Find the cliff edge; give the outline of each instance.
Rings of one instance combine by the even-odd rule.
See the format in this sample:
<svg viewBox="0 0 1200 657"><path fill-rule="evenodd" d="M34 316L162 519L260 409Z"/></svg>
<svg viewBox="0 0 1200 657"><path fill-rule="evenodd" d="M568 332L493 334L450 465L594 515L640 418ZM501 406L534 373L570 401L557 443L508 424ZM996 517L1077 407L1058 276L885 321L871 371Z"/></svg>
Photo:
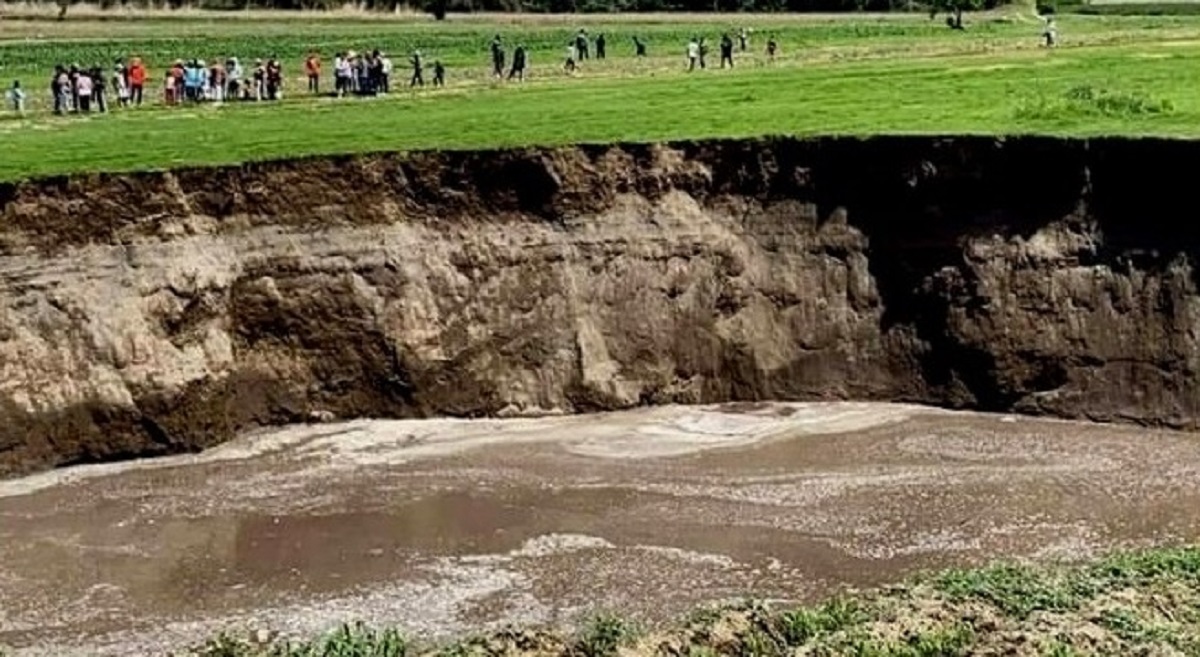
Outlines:
<svg viewBox="0 0 1200 657"><path fill-rule="evenodd" d="M1182 213L1192 199L1183 177L1200 144L1170 141L894 137L865 139L766 140L329 157L155 173L40 179L0 187L0 476L49 467L200 449L258 424L363 416L478 415L586 411L667 402L844 398L915 401L948 406L1194 427L1200 420L1200 306L1194 264L1200 228Z"/></svg>

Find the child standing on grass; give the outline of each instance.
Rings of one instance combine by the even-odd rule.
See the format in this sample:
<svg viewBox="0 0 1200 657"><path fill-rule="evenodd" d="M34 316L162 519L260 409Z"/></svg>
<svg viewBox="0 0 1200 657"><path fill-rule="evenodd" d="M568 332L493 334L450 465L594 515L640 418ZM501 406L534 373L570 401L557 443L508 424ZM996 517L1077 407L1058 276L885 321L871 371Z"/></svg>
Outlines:
<svg viewBox="0 0 1200 657"><path fill-rule="evenodd" d="M25 93L22 89L19 80L14 82L7 95L8 102L11 110L19 114L24 114L25 108Z"/></svg>
<svg viewBox="0 0 1200 657"><path fill-rule="evenodd" d="M434 75L433 84L436 87L444 87L445 81L445 69L440 60L435 60L433 66Z"/></svg>

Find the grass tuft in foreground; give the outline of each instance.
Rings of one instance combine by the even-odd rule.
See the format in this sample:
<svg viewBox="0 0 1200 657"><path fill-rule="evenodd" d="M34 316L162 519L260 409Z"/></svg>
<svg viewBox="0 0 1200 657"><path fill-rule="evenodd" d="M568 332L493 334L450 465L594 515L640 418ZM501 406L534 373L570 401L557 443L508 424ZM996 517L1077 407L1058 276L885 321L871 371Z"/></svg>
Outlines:
<svg viewBox="0 0 1200 657"><path fill-rule="evenodd" d="M861 657L945 657L983 653L1065 657L1100 654L1200 655L1200 546L1122 553L1083 565L1042 567L1012 564L948 571L904 585L866 593L847 593L815 606L776 608L753 601L730 607L698 610L676 628L648 633L637 632L630 623L612 615L597 616L572 637L545 631L506 630L485 638L474 638L439 647L413 647L393 630L373 630L362 625L344 626L315 642L260 645L222 635L190 653L196 657L489 657L528 655L543 657L601 657L655 655L666 657L773 657L853 655Z"/></svg>

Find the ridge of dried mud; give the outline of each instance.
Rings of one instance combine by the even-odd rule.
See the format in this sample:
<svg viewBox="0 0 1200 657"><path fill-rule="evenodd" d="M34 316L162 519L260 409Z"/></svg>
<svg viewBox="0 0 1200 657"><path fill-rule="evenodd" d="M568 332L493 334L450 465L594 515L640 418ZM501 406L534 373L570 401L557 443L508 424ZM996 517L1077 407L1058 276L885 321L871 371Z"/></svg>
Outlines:
<svg viewBox="0 0 1200 657"><path fill-rule="evenodd" d="M199 450L255 425L355 417L473 416L594 411L664 403L836 399L890 400L1194 428L1200 415L1200 304L1193 265L1200 227L1176 216L1192 201L1184 177L1198 146L1176 141L894 137L865 139L776 139L451 153L433 152L319 158L137 174L75 176L0 185L0 477L57 466Z"/></svg>

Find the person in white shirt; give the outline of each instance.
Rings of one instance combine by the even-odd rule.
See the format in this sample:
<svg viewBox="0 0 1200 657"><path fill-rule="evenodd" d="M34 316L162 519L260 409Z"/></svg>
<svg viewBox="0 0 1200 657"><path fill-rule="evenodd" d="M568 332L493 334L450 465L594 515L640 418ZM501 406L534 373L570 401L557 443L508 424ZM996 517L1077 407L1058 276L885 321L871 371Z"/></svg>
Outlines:
<svg viewBox="0 0 1200 657"><path fill-rule="evenodd" d="M334 64L336 93L340 97L349 94L352 90L353 66L349 54L342 54L337 57Z"/></svg>
<svg viewBox="0 0 1200 657"><path fill-rule="evenodd" d="M566 47L566 60L564 64L564 68L568 73L576 71L576 62L577 52L576 45L572 42Z"/></svg>
<svg viewBox="0 0 1200 657"><path fill-rule="evenodd" d="M76 81L76 89L78 97L77 111L81 113L89 113L91 109L91 102L93 93L94 85L93 81L89 74L80 71Z"/></svg>
<svg viewBox="0 0 1200 657"><path fill-rule="evenodd" d="M699 59L700 53L700 45L696 39L692 39L687 44L688 72L694 70Z"/></svg>
<svg viewBox="0 0 1200 657"><path fill-rule="evenodd" d="M387 94L390 90L390 80L394 69L394 65L391 59L385 52L380 55L380 71L381 73L379 94Z"/></svg>
<svg viewBox="0 0 1200 657"><path fill-rule="evenodd" d="M8 102L11 110L22 115L25 109L25 101L26 95L20 85L20 81L14 81L12 86L7 95Z"/></svg>
<svg viewBox="0 0 1200 657"><path fill-rule="evenodd" d="M128 83L124 66L118 63L115 67L111 78L113 88L117 94L119 105L126 108L130 103L130 89Z"/></svg>

